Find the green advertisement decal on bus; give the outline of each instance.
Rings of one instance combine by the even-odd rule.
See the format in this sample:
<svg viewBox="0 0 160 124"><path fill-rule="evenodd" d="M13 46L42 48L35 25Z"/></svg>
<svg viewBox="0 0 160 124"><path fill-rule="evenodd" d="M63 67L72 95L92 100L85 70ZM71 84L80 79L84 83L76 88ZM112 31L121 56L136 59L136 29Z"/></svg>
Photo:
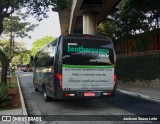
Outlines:
<svg viewBox="0 0 160 124"><path fill-rule="evenodd" d="M78 47L73 46L75 47L71 46L68 45L68 52L79 52L92 53L90 52L98 53L109 54L109 50L108 49L96 48L86 48L82 46L76 46Z"/></svg>

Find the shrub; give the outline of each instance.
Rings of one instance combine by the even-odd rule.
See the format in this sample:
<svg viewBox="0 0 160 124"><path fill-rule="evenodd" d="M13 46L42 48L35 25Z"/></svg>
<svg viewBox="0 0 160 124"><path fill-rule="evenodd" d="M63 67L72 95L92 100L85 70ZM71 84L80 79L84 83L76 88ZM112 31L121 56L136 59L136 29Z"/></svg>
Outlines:
<svg viewBox="0 0 160 124"><path fill-rule="evenodd" d="M119 57L117 60L116 72L117 74L118 79L125 80L135 81L136 80L143 80L143 79L147 80L160 79L160 54L155 54L151 55L147 55L130 57Z"/></svg>
<svg viewBox="0 0 160 124"><path fill-rule="evenodd" d="M0 106L4 105L7 101L8 99L9 93L8 92L8 88L7 84L3 83L0 82Z"/></svg>

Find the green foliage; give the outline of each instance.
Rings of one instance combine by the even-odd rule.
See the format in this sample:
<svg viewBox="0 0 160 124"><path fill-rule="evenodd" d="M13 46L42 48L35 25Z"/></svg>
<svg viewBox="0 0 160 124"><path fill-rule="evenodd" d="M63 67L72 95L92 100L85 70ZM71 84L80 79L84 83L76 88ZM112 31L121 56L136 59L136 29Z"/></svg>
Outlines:
<svg viewBox="0 0 160 124"><path fill-rule="evenodd" d="M134 57L126 57L118 58L117 62L116 71L118 78L119 79L123 80L127 80L134 81L138 79L141 80L145 79L148 80L156 79L156 78L160 79L160 54L155 54L151 55L146 55Z"/></svg>
<svg viewBox="0 0 160 124"><path fill-rule="evenodd" d="M68 3L67 0L57 0L57 6L59 11L63 11L68 7Z"/></svg>
<svg viewBox="0 0 160 124"><path fill-rule="evenodd" d="M4 47L3 48L3 52L7 55L8 58L9 56L9 41L5 40L0 40L0 46Z"/></svg>
<svg viewBox="0 0 160 124"><path fill-rule="evenodd" d="M155 29L159 28L160 10L160 0L121 0L119 9L120 10L113 14L112 12L110 16L106 17L106 20L98 26L98 31L100 34L101 35L106 36L106 35L110 36L109 33L110 32L114 33L111 35L116 37L111 37L117 39L128 40L128 39L131 35L135 35L135 34L144 32ZM108 19L111 19L109 22Z"/></svg>
<svg viewBox="0 0 160 124"><path fill-rule="evenodd" d="M48 15L46 14L51 8L52 6L52 8L57 10L58 11L62 11L67 8L68 5L67 0L1 0L0 3L0 35L3 31L3 20L5 17L9 17L15 10L18 10L22 8L22 7L26 7L27 11L26 13L31 14L36 18L36 19L41 20L44 18L48 17Z"/></svg>
<svg viewBox="0 0 160 124"><path fill-rule="evenodd" d="M27 53L23 53L22 56L22 63L26 64L29 63L30 59L30 55L31 56L29 52L25 52Z"/></svg>
<svg viewBox="0 0 160 124"><path fill-rule="evenodd" d="M39 26L36 24L32 24L23 20L23 22L19 15L17 16L11 16L7 18L4 19L3 24L4 31L3 34L8 34L12 32L12 35L15 37L20 37L22 38L27 37L31 38L30 37L27 33L30 31L33 31L35 27Z"/></svg>
<svg viewBox="0 0 160 124"><path fill-rule="evenodd" d="M15 66L21 64L28 64L30 60L31 52L27 50L23 50L25 51L22 51L17 54L13 57L12 62L13 66Z"/></svg>
<svg viewBox="0 0 160 124"><path fill-rule="evenodd" d="M32 14L36 19L41 20L46 17L47 17L47 16L46 12L50 10L52 8L50 7L57 8L58 6L58 10L64 10L66 6L68 5L64 6L67 1L68 0L1 0L0 3L0 35L2 34L3 30L3 21L5 17L9 17L14 11L19 10L23 7L26 7L28 11L27 13L30 14ZM4 75L2 75L3 78L1 79L5 79L4 82L6 82L6 75L7 66L3 67L6 68L4 71L3 69ZM0 56L3 56L4 55L3 51L0 50ZM62 4L57 5L57 1L61 3ZM2 61L1 59L3 58L0 58L1 62ZM23 37L23 32L22 35Z"/></svg>
<svg viewBox="0 0 160 124"><path fill-rule="evenodd" d="M24 43L16 42L15 42L14 38L17 37L21 37L21 38L25 37L29 37L27 33L28 32L33 30L37 25L33 25L27 22L22 22L20 16L10 16L12 17L5 18L3 23L3 27L4 29L3 34L5 34L5 38L8 39L6 38L10 39L10 41L4 40L2 40L7 42L0 42L4 48L2 52L3 52L7 55L6 57L10 58L9 61L6 61L7 64L5 65L9 65L8 64L7 62L11 61L13 59L12 64L13 62L13 66L19 64L24 61L25 62L29 62L30 55L26 54L26 49L24 45ZM7 67L2 67L6 69L4 70L3 68L3 79L6 78L6 72L8 68L8 66L5 66ZM17 58L16 60L12 58L15 56L21 55L21 57L23 53L23 58L20 57L18 62ZM12 47L10 47L10 44L12 44ZM1 62L3 58L0 58ZM10 55L10 51L12 52ZM9 33L9 37L8 35ZM3 65L4 66L4 62ZM4 82L6 82L5 80Z"/></svg>
<svg viewBox="0 0 160 124"><path fill-rule="evenodd" d="M3 83L0 83L0 107L6 103L8 99L9 94L8 93L8 89L7 84Z"/></svg>
<svg viewBox="0 0 160 124"><path fill-rule="evenodd" d="M98 34L99 35L104 36L108 36L112 38L114 38L114 33L116 28L117 28L114 20L109 18L107 18L104 22L100 23L97 28Z"/></svg>
<svg viewBox="0 0 160 124"><path fill-rule="evenodd" d="M31 1L25 0L26 4L25 5L27 8L28 13L33 15L34 17L40 21L41 20L44 18L48 17L48 15L46 13L51 9L49 8L54 8L52 9L57 11L61 11L65 10L68 6L68 4L67 0L33 0Z"/></svg>
<svg viewBox="0 0 160 124"><path fill-rule="evenodd" d="M47 36L41 39L39 39L34 42L33 42L31 51L31 55L34 56L36 53L41 47L54 40L56 38L49 36Z"/></svg>
<svg viewBox="0 0 160 124"><path fill-rule="evenodd" d="M157 22L159 22L160 12L160 0L124 0L126 1L123 11L126 17L127 17L128 13L130 16L130 14L134 16L132 17L139 22L143 19L144 20L145 18L145 21L143 21L144 24L145 22L150 30L151 30L159 27ZM139 15L140 12L141 13L140 16L136 16ZM132 19L129 17L128 15L129 19Z"/></svg>
<svg viewBox="0 0 160 124"><path fill-rule="evenodd" d="M12 60L12 65L15 66L21 64L21 62L24 63L29 63L30 59L30 51L26 50L25 45L23 42L15 42L15 46L16 46L14 50L13 49L14 56ZM7 56L9 59L9 41L4 40L0 40L0 46L3 46L3 51Z"/></svg>
<svg viewBox="0 0 160 124"><path fill-rule="evenodd" d="M7 9L7 8L16 9L20 8L23 4L25 0L17 0L11 1L1 0L0 3L0 8ZM8 10L5 11L6 10L2 10L0 10L5 12L4 13ZM11 10L10 9L10 11L11 11ZM1 14L2 14L2 13L1 12Z"/></svg>
<svg viewBox="0 0 160 124"><path fill-rule="evenodd" d="M12 60L12 65L15 66L15 65L19 65L21 63L20 59L21 61L20 55L15 56Z"/></svg>
<svg viewBox="0 0 160 124"><path fill-rule="evenodd" d="M67 0L13 0L9 1L5 0L1 0L0 3L0 11L1 9L0 13L3 14L8 14L6 13L11 14L12 12L13 11L19 9L23 8L21 7L26 7L28 11L28 13L33 14L33 15L36 14L36 17L39 18L38 16L42 16L44 17L46 16L46 12L49 11L50 7L57 8L58 8L59 11L61 11L67 8L68 5ZM8 9L10 8L11 10Z"/></svg>

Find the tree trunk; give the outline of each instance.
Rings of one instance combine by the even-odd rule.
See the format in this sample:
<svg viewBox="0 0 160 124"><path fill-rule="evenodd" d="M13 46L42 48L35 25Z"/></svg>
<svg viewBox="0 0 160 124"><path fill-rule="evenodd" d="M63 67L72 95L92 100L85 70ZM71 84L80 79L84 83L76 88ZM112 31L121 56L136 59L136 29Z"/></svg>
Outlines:
<svg viewBox="0 0 160 124"><path fill-rule="evenodd" d="M7 83L7 75L8 63L8 59L4 52L1 50L0 51L0 60L2 64L1 78L1 82Z"/></svg>
<svg viewBox="0 0 160 124"><path fill-rule="evenodd" d="M3 18L0 14L0 36L2 34L3 30Z"/></svg>
<svg viewBox="0 0 160 124"><path fill-rule="evenodd" d="M7 72L8 64L6 63L8 63L7 59L8 61L7 57L4 52L0 49L0 60L2 64L1 77L1 82L7 83ZM0 15L0 36L2 34L3 30L3 16Z"/></svg>
<svg viewBox="0 0 160 124"><path fill-rule="evenodd" d="M9 58L11 62L12 57L12 53L13 41L12 43L13 39L12 31L9 33L11 33L10 36L10 57Z"/></svg>

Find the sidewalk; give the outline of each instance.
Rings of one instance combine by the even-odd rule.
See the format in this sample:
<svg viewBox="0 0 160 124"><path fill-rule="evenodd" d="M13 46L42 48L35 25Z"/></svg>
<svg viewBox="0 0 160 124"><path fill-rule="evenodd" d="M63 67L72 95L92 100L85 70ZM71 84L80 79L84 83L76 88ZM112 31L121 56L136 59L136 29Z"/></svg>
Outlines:
<svg viewBox="0 0 160 124"><path fill-rule="evenodd" d="M1 120L2 120L2 116L5 115L11 116L12 115L28 116L28 115L24 101L23 95L21 90L19 80L17 75L17 81L20 94L21 106L21 108L20 109L16 109L6 110L0 111L0 115L2 115L0 119ZM0 124L30 124L30 122L26 122L14 121L0 121Z"/></svg>
<svg viewBox="0 0 160 124"><path fill-rule="evenodd" d="M145 86L132 85L125 83L119 83L117 87L117 91L119 91L119 92L134 96L142 98L156 102L159 102L160 104L160 88L153 88Z"/></svg>

